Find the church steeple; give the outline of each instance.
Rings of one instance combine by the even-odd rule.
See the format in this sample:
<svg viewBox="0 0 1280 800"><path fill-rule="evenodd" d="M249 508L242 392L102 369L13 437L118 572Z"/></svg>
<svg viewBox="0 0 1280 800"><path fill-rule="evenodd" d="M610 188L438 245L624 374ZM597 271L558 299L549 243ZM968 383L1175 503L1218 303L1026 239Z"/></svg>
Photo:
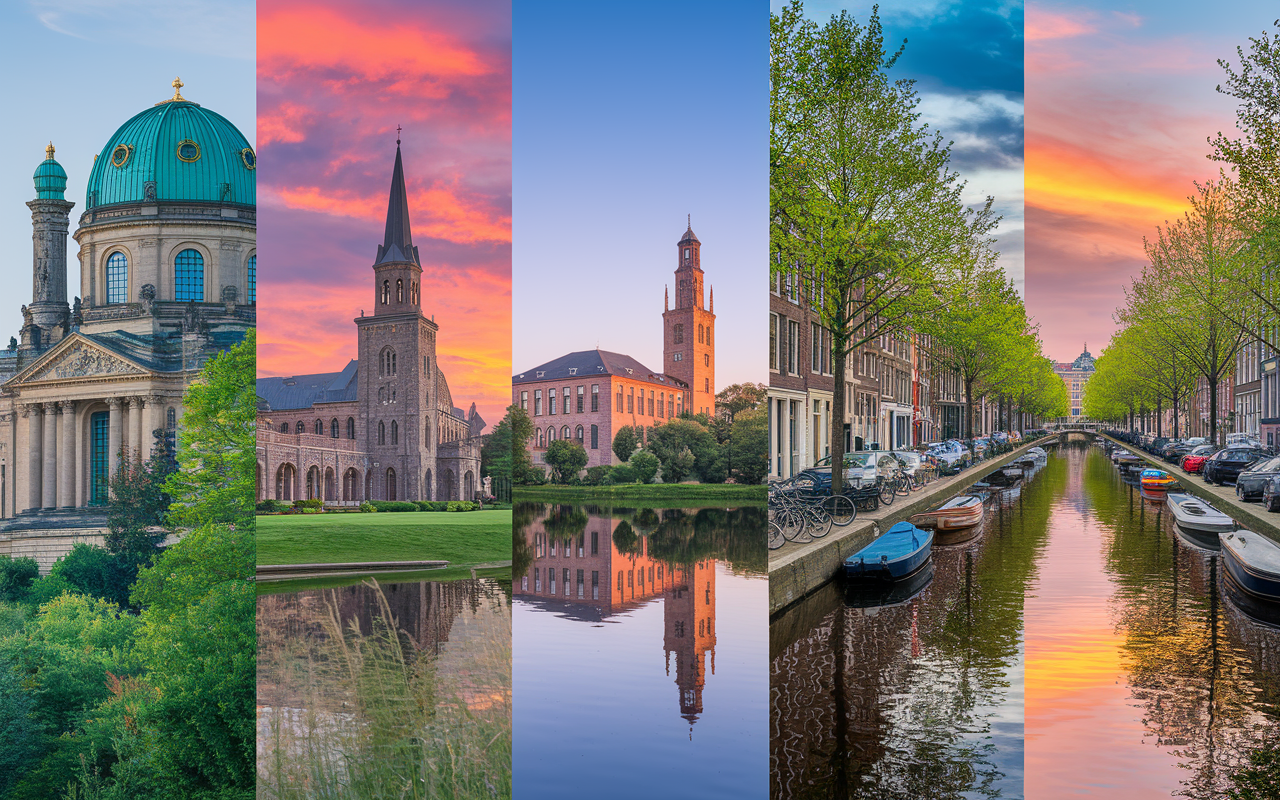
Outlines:
<svg viewBox="0 0 1280 800"><path fill-rule="evenodd" d="M417 248L413 246L406 188L403 171L400 142L397 138L397 148L393 171L385 229L384 243L379 247L376 264L395 262L412 262L420 265Z"/></svg>
<svg viewBox="0 0 1280 800"><path fill-rule="evenodd" d="M421 313L420 281L422 272L418 249L413 245L405 179L399 137L397 137L397 147L393 170L383 242L378 248L374 265L375 291L375 316L412 312Z"/></svg>

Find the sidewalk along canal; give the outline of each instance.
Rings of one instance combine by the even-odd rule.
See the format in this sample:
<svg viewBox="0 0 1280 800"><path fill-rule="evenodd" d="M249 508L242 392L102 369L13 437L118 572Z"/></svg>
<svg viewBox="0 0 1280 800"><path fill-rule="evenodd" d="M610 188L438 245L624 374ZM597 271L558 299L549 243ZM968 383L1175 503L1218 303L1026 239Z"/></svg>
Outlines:
<svg viewBox="0 0 1280 800"><path fill-rule="evenodd" d="M956 495L991 472L1016 460L1033 446L1055 444L1060 440L1056 434L1027 442L1007 454L969 467L956 476L945 478L871 512L859 510L856 519L846 527L834 527L825 537L806 543L790 543L769 553L769 597L771 617L815 591L834 578L845 558L863 548L891 526L913 515L930 509Z"/></svg>

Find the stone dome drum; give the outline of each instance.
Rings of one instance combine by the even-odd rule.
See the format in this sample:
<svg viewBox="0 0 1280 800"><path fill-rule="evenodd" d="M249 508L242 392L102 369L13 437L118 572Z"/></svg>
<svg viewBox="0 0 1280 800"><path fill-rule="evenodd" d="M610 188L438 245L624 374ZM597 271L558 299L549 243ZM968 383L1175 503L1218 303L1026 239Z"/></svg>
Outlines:
<svg viewBox="0 0 1280 800"><path fill-rule="evenodd" d="M198 202L251 207L256 205L256 154L242 133L224 117L187 100L175 99L158 104L136 115L122 125L107 142L97 157L88 180L86 209L94 209L112 205L151 202Z"/></svg>

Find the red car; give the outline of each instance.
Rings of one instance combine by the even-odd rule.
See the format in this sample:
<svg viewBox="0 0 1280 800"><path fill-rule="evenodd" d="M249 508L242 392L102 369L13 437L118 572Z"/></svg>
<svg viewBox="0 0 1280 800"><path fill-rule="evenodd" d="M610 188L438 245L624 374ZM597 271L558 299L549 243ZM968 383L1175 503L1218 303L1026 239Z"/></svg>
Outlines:
<svg viewBox="0 0 1280 800"><path fill-rule="evenodd" d="M1203 445L1196 448L1182 458L1180 465L1186 472L1193 474L1197 474L1201 472L1204 462L1216 452L1216 448L1208 445Z"/></svg>

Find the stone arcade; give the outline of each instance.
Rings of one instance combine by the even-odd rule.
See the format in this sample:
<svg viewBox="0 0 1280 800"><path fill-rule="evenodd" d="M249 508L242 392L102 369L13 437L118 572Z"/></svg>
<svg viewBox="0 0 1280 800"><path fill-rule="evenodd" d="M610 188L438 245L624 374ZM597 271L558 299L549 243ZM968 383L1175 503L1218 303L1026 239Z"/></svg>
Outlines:
<svg viewBox="0 0 1280 800"><path fill-rule="evenodd" d="M333 505L356 504L365 500L474 500L479 489L480 457L485 423L472 403L468 412L456 406L436 357L438 325L422 312L422 269L417 246L413 245L400 148L398 139L383 242L373 263L374 315L356 318L359 357L338 372L258 379L259 406L257 448L258 500L320 499Z"/></svg>
<svg viewBox="0 0 1280 800"><path fill-rule="evenodd" d="M77 542L101 543L105 529L108 486L121 458L143 459L157 447L171 447L182 408L182 393L210 356L241 341L255 322L256 237L255 155L247 140L227 119L180 96L181 81L174 80L174 96L128 119L108 140L91 168L84 207L74 237L79 245L80 297L68 305L66 258L71 202L64 198L67 178L51 143L34 175L36 198L31 201L34 252L31 303L24 307L21 331L0 358L0 555L35 558L44 573Z"/></svg>

